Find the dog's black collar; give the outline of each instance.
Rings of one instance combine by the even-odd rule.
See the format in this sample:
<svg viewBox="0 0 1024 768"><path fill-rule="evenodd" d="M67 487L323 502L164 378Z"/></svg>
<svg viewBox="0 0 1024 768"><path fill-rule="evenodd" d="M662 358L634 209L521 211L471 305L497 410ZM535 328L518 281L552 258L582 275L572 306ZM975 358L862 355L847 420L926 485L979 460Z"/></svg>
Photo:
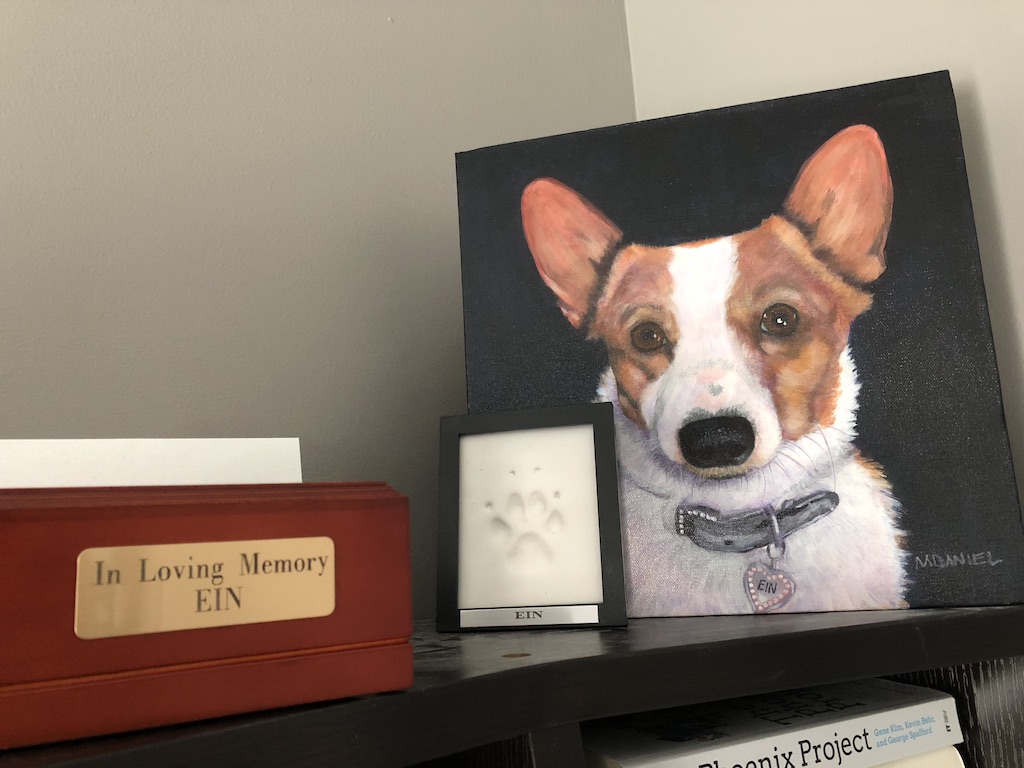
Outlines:
<svg viewBox="0 0 1024 768"><path fill-rule="evenodd" d="M784 545L785 538L794 532L809 525L834 510L840 501L838 495L830 491L819 491L796 501L784 503L777 508L763 508L738 517L723 519L721 513L709 507L680 505L676 511L676 530L678 534L686 536L705 549L723 552L747 552L774 544Z"/></svg>

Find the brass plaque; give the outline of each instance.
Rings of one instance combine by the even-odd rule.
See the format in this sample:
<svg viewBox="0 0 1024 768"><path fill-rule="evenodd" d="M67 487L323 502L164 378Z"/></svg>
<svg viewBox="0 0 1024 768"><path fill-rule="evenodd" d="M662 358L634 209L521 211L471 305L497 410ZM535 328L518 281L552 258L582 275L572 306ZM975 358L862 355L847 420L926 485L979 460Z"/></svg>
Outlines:
<svg viewBox="0 0 1024 768"><path fill-rule="evenodd" d="M89 548L78 556L75 619L74 627L77 637L90 639L329 616L335 609L335 544L329 536L262 540Z"/></svg>

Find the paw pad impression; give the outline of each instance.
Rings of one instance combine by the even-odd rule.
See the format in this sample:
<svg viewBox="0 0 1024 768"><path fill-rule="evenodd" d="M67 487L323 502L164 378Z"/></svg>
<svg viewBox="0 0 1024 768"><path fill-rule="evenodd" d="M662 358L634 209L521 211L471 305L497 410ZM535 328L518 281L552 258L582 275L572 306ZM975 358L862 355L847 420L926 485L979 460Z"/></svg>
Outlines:
<svg viewBox="0 0 1024 768"><path fill-rule="evenodd" d="M517 491L511 493L497 509L493 502L488 502L484 508L491 514L489 530L494 542L500 546L509 565L524 568L533 568L554 563L555 553L551 545L553 537L557 537L565 527L564 515L550 503L545 494L535 489L525 497ZM556 501L560 495L556 490L553 495L552 502Z"/></svg>

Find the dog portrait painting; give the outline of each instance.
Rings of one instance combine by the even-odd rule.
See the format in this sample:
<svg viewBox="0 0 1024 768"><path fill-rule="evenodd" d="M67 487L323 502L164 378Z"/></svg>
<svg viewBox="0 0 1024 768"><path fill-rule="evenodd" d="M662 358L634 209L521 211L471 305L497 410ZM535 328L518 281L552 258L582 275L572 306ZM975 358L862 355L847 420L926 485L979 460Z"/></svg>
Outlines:
<svg viewBox="0 0 1024 768"><path fill-rule="evenodd" d="M1024 542L953 97L948 75L942 73L479 150L458 155L468 393L471 410L504 410L597 400L614 404L627 610L631 617L850 610L1015 602L1023 593L1015 571L1024 558Z"/></svg>

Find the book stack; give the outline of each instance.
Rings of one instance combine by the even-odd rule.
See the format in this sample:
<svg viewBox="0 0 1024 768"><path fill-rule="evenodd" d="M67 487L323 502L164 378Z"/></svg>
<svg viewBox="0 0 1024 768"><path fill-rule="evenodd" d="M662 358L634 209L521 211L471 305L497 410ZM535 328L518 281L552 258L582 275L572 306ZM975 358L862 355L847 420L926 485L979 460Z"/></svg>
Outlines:
<svg viewBox="0 0 1024 768"><path fill-rule="evenodd" d="M956 747L963 739L953 698L941 691L884 680L869 680L829 685L609 719L584 725L583 738L588 768L826 768L870 768L881 765L891 768L964 768Z"/></svg>

